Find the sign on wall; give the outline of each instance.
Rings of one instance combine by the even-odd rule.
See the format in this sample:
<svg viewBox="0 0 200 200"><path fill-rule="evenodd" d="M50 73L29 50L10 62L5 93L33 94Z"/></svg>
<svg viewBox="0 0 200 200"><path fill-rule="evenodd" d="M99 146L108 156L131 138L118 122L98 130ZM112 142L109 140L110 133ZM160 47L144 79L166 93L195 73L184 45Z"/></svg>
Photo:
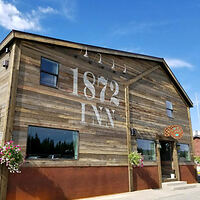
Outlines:
<svg viewBox="0 0 200 200"><path fill-rule="evenodd" d="M172 137L175 139L179 139L182 138L183 134L183 130L181 126L177 125L170 125L172 126L167 126L169 127L165 128L164 132L164 136L169 137L171 136Z"/></svg>
<svg viewBox="0 0 200 200"><path fill-rule="evenodd" d="M114 119L115 109L109 109L108 104L105 105L107 106L102 106L106 101L110 103L109 104L115 107L119 107L119 101L118 97L119 91L119 84L114 80L109 80L102 76L96 77L92 72L88 71L87 71L85 72L84 72L82 80L84 85L83 91L80 92L84 94L85 99L87 103L83 102L79 102L81 103L81 123L86 124L84 123L88 123L85 116L86 116L87 108L89 105L93 110L94 116L97 122L97 125L102 126L109 126L114 128ZM69 68L72 70L73 74L73 89L72 94L76 96L79 96L78 81L79 77L78 76L78 68ZM99 98L99 102L101 106L95 106L97 105L91 101L96 100L97 94L97 88L99 92L99 88L101 88L99 95L98 93ZM107 117L107 121L106 125L101 122L106 119L103 115L103 112ZM109 90L108 94L111 96L107 96L107 100L106 100L105 99L106 93Z"/></svg>

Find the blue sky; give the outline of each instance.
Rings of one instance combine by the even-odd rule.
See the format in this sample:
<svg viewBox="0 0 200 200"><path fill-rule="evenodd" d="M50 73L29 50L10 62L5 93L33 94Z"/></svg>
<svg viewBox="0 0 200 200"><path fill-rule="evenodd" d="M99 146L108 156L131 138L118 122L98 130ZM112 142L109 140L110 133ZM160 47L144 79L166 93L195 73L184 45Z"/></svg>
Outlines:
<svg viewBox="0 0 200 200"><path fill-rule="evenodd" d="M0 41L8 34L11 29L15 29L53 37L72 41L123 50L165 58L175 75L194 103L194 107L191 111L193 130L200 130L200 117L198 113L196 97L200 100L200 11L200 0L194 0L190 1L186 0L170 0L166 1L158 0L143 0L139 1L133 0L76 0L40 0L36 1L26 0L0 0Z"/></svg>

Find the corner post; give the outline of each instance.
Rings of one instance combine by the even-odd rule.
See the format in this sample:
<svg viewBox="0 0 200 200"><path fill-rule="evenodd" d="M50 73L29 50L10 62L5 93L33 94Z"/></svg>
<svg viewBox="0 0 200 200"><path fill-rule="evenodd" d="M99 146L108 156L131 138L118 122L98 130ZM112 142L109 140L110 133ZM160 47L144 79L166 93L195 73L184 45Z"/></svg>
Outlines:
<svg viewBox="0 0 200 200"><path fill-rule="evenodd" d="M125 87L125 100L126 120L126 124L127 140L127 145L128 155L130 154L132 150L131 147L131 142L130 125L130 115L129 98L129 87L127 84ZM131 164L128 159L128 170L129 186L129 192L133 191L133 168Z"/></svg>
<svg viewBox="0 0 200 200"><path fill-rule="evenodd" d="M11 139L12 135L13 127L14 116L15 110L16 99L18 80L19 68L20 64L21 50L20 41L15 40L13 44L9 61L10 74L8 82L8 93L7 100L8 102L6 106L6 111L5 116L6 114L5 120L3 126L3 135L2 144ZM0 200L5 200L7 195L8 177L8 170L6 166L1 164L0 169Z"/></svg>

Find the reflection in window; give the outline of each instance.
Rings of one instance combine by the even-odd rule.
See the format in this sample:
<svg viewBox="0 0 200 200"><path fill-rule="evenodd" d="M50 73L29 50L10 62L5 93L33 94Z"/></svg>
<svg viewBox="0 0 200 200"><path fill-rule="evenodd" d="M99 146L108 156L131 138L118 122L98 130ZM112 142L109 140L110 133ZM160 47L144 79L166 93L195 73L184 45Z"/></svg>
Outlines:
<svg viewBox="0 0 200 200"><path fill-rule="evenodd" d="M171 118L173 118L173 107L171 102L170 101L166 101L166 108L167 116Z"/></svg>
<svg viewBox="0 0 200 200"><path fill-rule="evenodd" d="M188 144L184 144L178 143L177 145L177 149L178 153L179 161L191 161L190 154L189 145Z"/></svg>
<svg viewBox="0 0 200 200"><path fill-rule="evenodd" d="M137 151L143 155L145 161L155 161L156 159L155 144L155 142L151 140L149 140L137 139Z"/></svg>
<svg viewBox="0 0 200 200"><path fill-rule="evenodd" d="M54 159L58 158L73 159L77 159L78 157L78 132L76 131L58 129L30 126L28 128L27 153L27 158L31 159L46 158Z"/></svg>
<svg viewBox="0 0 200 200"><path fill-rule="evenodd" d="M42 58L41 61L41 65L40 80L40 84L49 86L54 87L58 86L57 85L58 75L58 67L59 67L58 63L48 59L44 58Z"/></svg>

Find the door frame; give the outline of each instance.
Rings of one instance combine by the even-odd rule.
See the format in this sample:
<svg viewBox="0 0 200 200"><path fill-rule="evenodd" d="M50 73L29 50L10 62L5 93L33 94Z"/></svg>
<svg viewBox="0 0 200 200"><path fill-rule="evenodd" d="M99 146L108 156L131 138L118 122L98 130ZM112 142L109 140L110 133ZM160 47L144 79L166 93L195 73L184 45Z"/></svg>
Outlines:
<svg viewBox="0 0 200 200"><path fill-rule="evenodd" d="M159 185L161 189L162 187L162 173L161 162L160 149L161 145L160 147L160 141L166 141L166 142L168 141L173 143L172 148L173 148L172 151L172 167L174 168L175 172L175 174L177 181L180 181L180 174L179 165L177 149L177 140L174 139L170 137L171 138L161 137L159 138L157 138L156 141L157 160L158 169L159 181Z"/></svg>

